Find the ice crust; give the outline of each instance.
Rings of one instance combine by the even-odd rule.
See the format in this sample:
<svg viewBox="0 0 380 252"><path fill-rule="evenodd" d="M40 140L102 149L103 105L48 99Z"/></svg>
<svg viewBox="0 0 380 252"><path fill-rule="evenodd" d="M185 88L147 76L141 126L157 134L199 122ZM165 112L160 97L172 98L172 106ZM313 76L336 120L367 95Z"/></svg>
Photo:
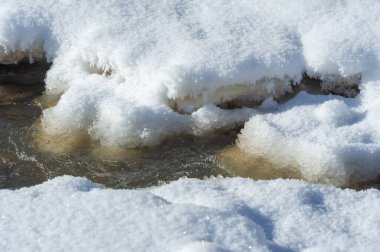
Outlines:
<svg viewBox="0 0 380 252"><path fill-rule="evenodd" d="M332 1L328 0L262 1L193 0L185 1L112 0L108 1L78 0L1 0L0 5L0 63L15 63L25 57L32 61L45 58L53 63L46 77L47 94L63 94L57 105L43 112L42 129L51 136L85 135L94 141L106 146L127 147L156 145L169 136L184 134L202 135L231 128L252 118L245 127L239 140L240 146L250 153L273 158L274 162L301 170L305 177L315 180L335 181L340 184L353 180L358 181L375 179L380 173L378 162L379 141L378 112L376 98L378 93L380 52L380 2L373 0ZM291 84L297 85L305 72L310 76L317 76L324 80L323 87L349 86L353 84L350 80L360 75L360 87L363 92L353 101L332 96L323 98L301 95L293 102L279 107L277 112L244 109L224 110L214 106L230 102L246 105L261 101L269 97L277 98L292 90ZM309 99L316 102L311 105Z"/></svg>
<svg viewBox="0 0 380 252"><path fill-rule="evenodd" d="M312 185L293 180L255 181L241 178L200 180L184 179L162 186L140 190L121 190L105 189L85 179L65 176L56 178L41 185L14 191L0 190L0 251L177 251L367 251L377 251L380 244L380 214L377 207L380 203L380 191L373 189L364 191L344 190L326 186Z"/></svg>

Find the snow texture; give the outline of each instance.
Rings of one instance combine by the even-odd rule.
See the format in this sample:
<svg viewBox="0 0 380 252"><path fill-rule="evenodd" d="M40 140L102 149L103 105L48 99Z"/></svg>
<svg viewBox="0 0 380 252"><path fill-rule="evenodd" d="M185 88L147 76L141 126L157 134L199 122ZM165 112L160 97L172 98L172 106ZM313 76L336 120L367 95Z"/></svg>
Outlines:
<svg viewBox="0 0 380 252"><path fill-rule="evenodd" d="M118 0L103 1L99 0L0 0L0 63L15 63L26 57L31 61L45 58L53 63L46 77L47 94L62 94L58 104L43 111L42 128L50 136L84 135L105 146L130 147L156 145L172 135L187 134L202 135L244 124L251 117L239 140L240 146L250 154L273 158L274 163L299 169L307 179L343 184L352 181L374 180L380 173L378 164L379 145L379 111L376 99L379 93L380 69L380 2L375 0L344 0L340 1L320 0L269 1L253 0L230 1L226 0L169 0L165 1L135 0L130 1ZM255 111L251 109L224 110L216 106L230 103L253 104L270 97L278 98L292 91L291 84L297 85L305 72L310 76L317 76L324 80L322 88L352 86L351 80L360 75L360 94L353 101L332 96L323 98L300 95L295 102L278 107L278 111Z"/></svg>
<svg viewBox="0 0 380 252"><path fill-rule="evenodd" d="M311 185L304 182L291 180L257 181L241 178L200 180L184 179L159 187L140 190L121 190L105 189L85 179L65 176L56 178L41 185L14 191L0 190L0 251L7 251L302 251L377 251L380 245L380 214L378 210L380 203L380 191L373 189L362 191L344 190L326 186Z"/></svg>
<svg viewBox="0 0 380 252"><path fill-rule="evenodd" d="M245 125L238 139L238 145L244 150L254 155L264 157L280 169L298 169L307 180L334 184L340 186L352 183L376 180L379 175L380 150L378 101L374 96L379 93L379 83L367 83L361 98L370 100L362 102L358 100L347 99L331 95L327 96L310 95L302 92L289 102L283 105L272 109L272 113L260 114L253 117Z"/></svg>

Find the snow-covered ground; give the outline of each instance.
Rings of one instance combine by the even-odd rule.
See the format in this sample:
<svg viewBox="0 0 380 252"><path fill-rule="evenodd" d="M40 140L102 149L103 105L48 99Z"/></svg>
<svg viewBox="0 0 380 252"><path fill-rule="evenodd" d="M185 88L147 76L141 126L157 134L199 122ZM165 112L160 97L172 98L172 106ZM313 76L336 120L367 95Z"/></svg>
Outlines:
<svg viewBox="0 0 380 252"><path fill-rule="evenodd" d="M0 190L0 251L7 251L249 251L377 251L380 246L380 191L374 189L363 191L344 190L326 186L308 184L304 182L292 180L256 181L241 178L200 180L184 179L158 187L139 190L122 190L104 189L83 178L59 177L40 185L15 191Z"/></svg>
<svg viewBox="0 0 380 252"><path fill-rule="evenodd" d="M246 123L237 140L238 146L248 154L268 158L276 167L298 169L305 179L341 185L378 179L380 172L380 103L380 2L376 0L265 0L168 0L164 1L142 0L0 0L0 64L16 63L26 57L32 62L45 59L53 63L46 76L46 94L61 96L57 104L43 111L39 139L55 139L63 145L75 146L86 138L107 147L130 148L159 144L166 138L184 134L202 136ZM309 184L295 180L255 181L244 179L213 179L205 181L185 179L155 188L140 190L119 190L103 189L84 179L60 177L39 186L12 191L0 190L0 251L7 251L166 251L229 251L262 250L289 251L307 249L311 251L376 251L380 246L380 192L374 189L359 192ZM285 104L279 105L274 101L293 90L292 85L299 85L304 73L322 79L322 88L330 90L338 89L348 94L354 85L359 84L360 94L355 98L313 95L302 92ZM223 109L223 104L256 104L263 101L260 108Z"/></svg>

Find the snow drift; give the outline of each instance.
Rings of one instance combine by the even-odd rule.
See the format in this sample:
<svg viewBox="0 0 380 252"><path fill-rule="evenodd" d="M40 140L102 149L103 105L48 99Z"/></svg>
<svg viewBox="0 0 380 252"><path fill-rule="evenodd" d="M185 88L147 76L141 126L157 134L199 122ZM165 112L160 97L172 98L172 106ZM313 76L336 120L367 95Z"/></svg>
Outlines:
<svg viewBox="0 0 380 252"><path fill-rule="evenodd" d="M121 190L103 189L85 179L69 177L60 177L40 185L15 191L0 190L0 236L0 251L59 251L64 250L79 251L271 251L376 251L379 246L379 235L380 215L377 207L380 203L380 192L374 189L363 191L344 190L326 186L310 185L300 181L289 180L257 181L242 178L201 180L182 179L167 185L141 190Z"/></svg>

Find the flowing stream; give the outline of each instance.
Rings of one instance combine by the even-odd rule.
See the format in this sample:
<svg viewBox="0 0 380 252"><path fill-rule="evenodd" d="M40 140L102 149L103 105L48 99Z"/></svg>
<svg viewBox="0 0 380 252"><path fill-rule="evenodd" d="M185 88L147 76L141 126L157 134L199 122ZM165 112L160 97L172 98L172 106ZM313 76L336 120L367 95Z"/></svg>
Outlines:
<svg viewBox="0 0 380 252"><path fill-rule="evenodd" d="M87 177L93 181L114 188L138 188L156 185L178 179L182 177L201 178L213 176L240 176L258 179L293 178L302 178L299 173L277 169L268 162L259 158L253 158L240 151L234 144L238 134L238 130L223 134L217 134L206 137L180 136L166 141L158 146L147 148L113 151L97 148L87 145L70 153L51 153L40 149L34 142L33 132L42 112L41 100L44 99L44 84L43 79L49 64L38 65L1 66L0 71L0 188L16 189L21 187L35 185L57 176L68 175ZM352 185L353 188L378 187L378 184Z"/></svg>

